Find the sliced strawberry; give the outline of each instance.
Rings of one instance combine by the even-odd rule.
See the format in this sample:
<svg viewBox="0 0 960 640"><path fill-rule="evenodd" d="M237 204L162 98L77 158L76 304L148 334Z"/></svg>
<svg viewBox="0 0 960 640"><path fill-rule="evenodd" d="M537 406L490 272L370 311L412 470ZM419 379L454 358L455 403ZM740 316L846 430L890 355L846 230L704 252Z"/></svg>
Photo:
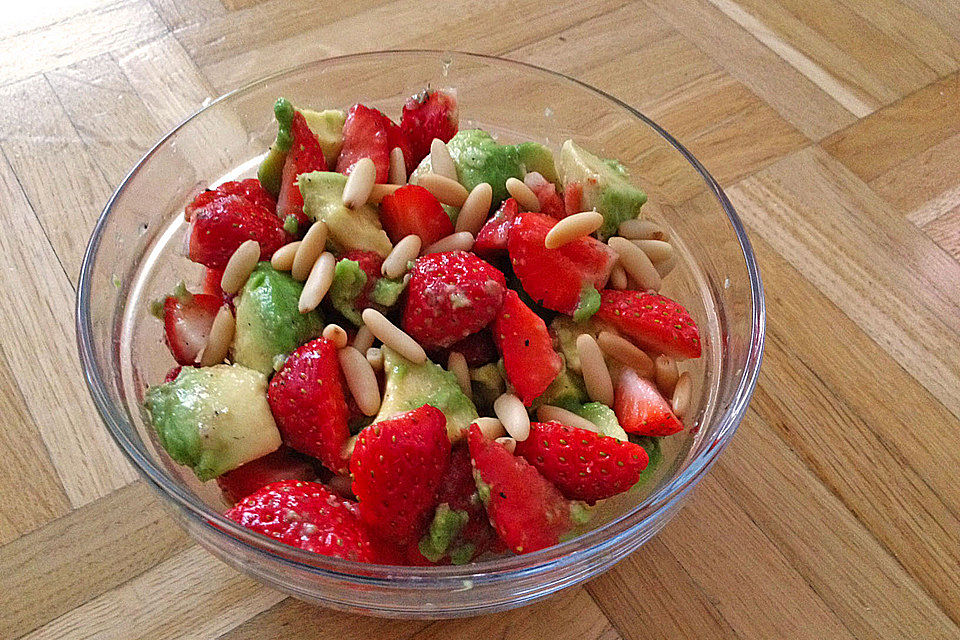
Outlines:
<svg viewBox="0 0 960 640"><path fill-rule="evenodd" d="M196 210L192 218L188 252L189 259L214 269L223 269L234 252L244 241L252 239L259 243L261 260L269 260L275 251L292 240L291 236L283 229L282 222L277 216L263 207L237 195L229 195L213 201Z"/></svg>
<svg viewBox="0 0 960 640"><path fill-rule="evenodd" d="M648 462L647 452L641 446L580 428L572 427L556 422L532 423L529 438L517 442L516 453L528 461L568 499L585 501L591 504L628 490L638 481Z"/></svg>
<svg viewBox="0 0 960 640"><path fill-rule="evenodd" d="M388 144L391 151L395 148L400 148L403 154L405 163L405 168L408 175L412 173L416 168L418 163L414 158L410 144L403 130L387 116L383 114L384 125L387 131Z"/></svg>
<svg viewBox="0 0 960 640"><path fill-rule="evenodd" d="M205 294L191 294L181 284L174 295L165 298L163 305L165 340L175 360L182 365L194 365L200 351L206 344L214 319L222 303L218 297Z"/></svg>
<svg viewBox="0 0 960 640"><path fill-rule="evenodd" d="M432 140L436 137L446 143L458 132L458 109L455 94L439 90L426 90L408 99L403 108L400 127L409 143L413 160L412 164L415 168L430 152Z"/></svg>
<svg viewBox="0 0 960 640"><path fill-rule="evenodd" d="M565 216L569 216L582 211L582 195L583 191L582 186L579 182L571 182L565 185L563 203L564 201Z"/></svg>
<svg viewBox="0 0 960 640"><path fill-rule="evenodd" d="M359 312L371 306L369 296L375 285L377 280L381 277L381 269L383 262L383 257L373 251L352 250L345 253L341 256L341 260L351 260L357 262L361 270L366 274L367 278L365 286L355 301L354 306Z"/></svg>
<svg viewBox="0 0 960 640"><path fill-rule="evenodd" d="M515 199L507 198L498 210L484 225L477 234L473 247L473 251L485 259L492 260L506 252L509 229L519 212L519 208Z"/></svg>
<svg viewBox="0 0 960 640"><path fill-rule="evenodd" d="M380 221L392 242L397 243L408 235L419 235L423 248L454 232L454 225L436 197L424 188L416 185L406 185L383 198L380 205Z"/></svg>
<svg viewBox="0 0 960 640"><path fill-rule="evenodd" d="M677 358L698 358L701 354L701 343L698 327L682 305L660 294L631 291L604 290L601 294L601 304L596 316L611 323L620 331L631 338L644 349L665 354Z"/></svg>
<svg viewBox="0 0 960 640"><path fill-rule="evenodd" d="M231 181L222 184L215 189L208 189L196 197L193 202L185 207L185 219L190 221L196 211L217 199L230 195L236 195L244 198L252 203L263 207L271 212L275 212L277 205L273 197L262 186L258 179L250 178L239 181Z"/></svg>
<svg viewBox="0 0 960 640"><path fill-rule="evenodd" d="M354 477L353 490L359 501L359 512L362 519L380 536L402 546L416 540L421 536L436 505L437 490L449 464L450 444L446 431L446 418L442 412L428 404L419 408L370 425L360 432L350 460L350 470Z"/></svg>
<svg viewBox="0 0 960 640"><path fill-rule="evenodd" d="M165 375L163 382L165 383L174 381L178 377L182 370L182 365L176 365L169 370Z"/></svg>
<svg viewBox="0 0 960 640"><path fill-rule="evenodd" d="M503 357L507 378L526 406L530 406L535 399L541 395L560 372L563 366L561 357L554 351L552 341L544 321L522 302L515 291L508 290L501 309L491 327L494 339Z"/></svg>
<svg viewBox="0 0 960 640"><path fill-rule="evenodd" d="M524 182L536 195L540 205L540 213L544 214L556 219L561 219L567 216L563 200L557 192L556 187L540 174L536 172L529 172L524 178Z"/></svg>
<svg viewBox="0 0 960 640"><path fill-rule="evenodd" d="M226 302L231 296L227 295L222 289L221 282L222 281L223 269L212 269L208 267L204 269L204 277L202 285L202 293L215 296Z"/></svg>
<svg viewBox="0 0 960 640"><path fill-rule="evenodd" d="M348 427L348 410L343 389L344 383L335 346L331 341L321 338L304 344L291 354L269 384L268 401L284 443L296 450L318 458L325 465L337 473L346 473L348 462L342 449L350 435Z"/></svg>
<svg viewBox="0 0 960 640"><path fill-rule="evenodd" d="M267 455L247 463L218 477L216 482L228 499L235 503L265 486L283 480L312 480L316 478L316 473L311 463L288 448L281 445L281 448Z"/></svg>
<svg viewBox="0 0 960 640"><path fill-rule="evenodd" d="M508 234L508 246L511 262L524 290L544 308L572 315L584 306L584 302L591 294L595 300L596 292L605 286L616 259L616 253L605 244L590 236L581 237L556 249L547 249L543 243L547 234L557 221L543 214L526 212L518 215Z"/></svg>
<svg viewBox="0 0 960 640"><path fill-rule="evenodd" d="M281 185L276 208L277 216L284 222L289 215L295 216L297 222L305 228L309 221L303 210L303 199L296 178L301 174L316 171L326 171L327 167L323 152L317 137L310 129L304 117L299 111L295 111L291 123L292 144L284 163Z"/></svg>
<svg viewBox="0 0 960 640"><path fill-rule="evenodd" d="M349 109L343 129L343 144L335 171L349 175L354 164L361 158L370 157L376 168L376 183L388 183L389 169L390 138L384 115L376 109L369 108L361 104L357 104Z"/></svg>
<svg viewBox="0 0 960 640"><path fill-rule="evenodd" d="M652 436L670 436L683 430L683 425L673 412L668 402L659 392L652 382L643 378L632 369L624 367L616 385L614 410L623 429L629 433Z"/></svg>
<svg viewBox="0 0 960 640"><path fill-rule="evenodd" d="M477 425L473 424L470 428L468 440L478 488L485 498L487 513L495 530L511 551L518 554L532 552L558 544L561 536L572 528L571 505L550 482L523 458L511 454L503 445L485 438Z"/></svg>

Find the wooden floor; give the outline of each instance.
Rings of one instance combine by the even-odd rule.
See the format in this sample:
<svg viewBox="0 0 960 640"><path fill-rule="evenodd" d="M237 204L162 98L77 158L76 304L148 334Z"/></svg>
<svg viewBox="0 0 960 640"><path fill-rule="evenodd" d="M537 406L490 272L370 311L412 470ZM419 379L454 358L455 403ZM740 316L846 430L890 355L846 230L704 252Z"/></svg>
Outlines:
<svg viewBox="0 0 960 640"><path fill-rule="evenodd" d="M4 10L0 36L0 538L0 638L356 638L743 639L960 638L960 71L960 3L948 0L451 0L349 0L27 0ZM683 511L653 542L602 577L534 607L494 617L435 623L384 622L317 610L271 591L225 567L187 540L109 442L80 378L71 312L82 251L97 214L130 165L164 132L211 97L270 71L323 56L370 49L419 46L494 53L564 71L620 97L667 126L718 177L746 223L759 255L770 312L762 380L735 441Z"/></svg>

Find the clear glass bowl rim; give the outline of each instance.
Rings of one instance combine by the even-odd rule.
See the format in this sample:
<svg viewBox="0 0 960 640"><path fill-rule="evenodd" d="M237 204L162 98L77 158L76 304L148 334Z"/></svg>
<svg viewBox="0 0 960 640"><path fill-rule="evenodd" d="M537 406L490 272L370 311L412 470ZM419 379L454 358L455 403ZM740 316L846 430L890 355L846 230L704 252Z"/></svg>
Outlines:
<svg viewBox="0 0 960 640"><path fill-rule="evenodd" d="M702 478L729 443L745 413L759 374L765 330L765 306L762 282L752 247L735 209L715 179L687 149L651 119L614 96L570 76L532 64L489 55L449 50L423 49L398 49L375 51L324 58L279 71L224 94L199 109L162 137L134 166L109 199L101 213L84 254L77 290L76 321L78 349L85 380L95 405L110 434L134 467L151 486L199 525L211 529L211 533L230 536L246 544L251 550L297 569L368 586L416 587L432 581L458 586L464 582L499 582L515 577L546 573L581 561L603 551L612 551L641 531L683 496ZM715 439L684 470L648 497L640 506L604 525L558 545L537 552L458 566L414 567L366 564L317 554L290 547L242 527L214 511L168 478L166 471L139 450L124 429L136 430L120 409L110 400L106 385L97 368L90 308L93 268L105 226L116 201L158 149L190 121L232 97L313 66L369 58L409 55L430 55L460 57L488 63L513 65L571 83L615 104L648 126L679 152L700 175L721 206L733 228L746 265L753 308L747 358L732 401L720 418Z"/></svg>

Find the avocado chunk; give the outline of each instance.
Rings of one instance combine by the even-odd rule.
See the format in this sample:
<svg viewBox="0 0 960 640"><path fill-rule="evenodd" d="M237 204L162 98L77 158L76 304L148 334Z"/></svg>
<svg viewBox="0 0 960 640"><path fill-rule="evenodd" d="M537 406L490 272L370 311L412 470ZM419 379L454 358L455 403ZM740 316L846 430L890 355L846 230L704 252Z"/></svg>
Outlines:
<svg viewBox="0 0 960 640"><path fill-rule="evenodd" d="M279 449L281 438L271 413L266 397L267 379L264 374L237 364L231 365L221 364L211 367L198 368L184 367L175 380L147 388L145 404L161 445L175 461L191 468L200 480L206 481Z"/></svg>
<svg viewBox="0 0 960 640"><path fill-rule="evenodd" d="M463 437L463 433L478 416L475 406L460 388L455 375L428 360L422 364L413 364L385 345L382 349L384 360L385 388L382 404L374 423L429 404L443 412L447 420L447 435L454 443Z"/></svg>
<svg viewBox="0 0 960 640"><path fill-rule="evenodd" d="M509 196L505 184L508 178L524 179L524 169L517 146L498 144L489 133L478 129L460 130L447 144L457 170L458 181L469 191L479 184L485 182L490 184L493 190L492 209L496 208Z"/></svg>
<svg viewBox="0 0 960 640"><path fill-rule="evenodd" d="M505 390L505 379L501 367L498 363L490 363L470 370L471 386L475 405L479 408L488 411L492 410L493 403Z"/></svg>
<svg viewBox="0 0 960 640"><path fill-rule="evenodd" d="M462 510L454 510L446 503L442 503L437 507L427 533L420 540L418 546L422 555L432 562L437 562L446 555L450 546L457 538L469 519L469 514Z"/></svg>
<svg viewBox="0 0 960 640"><path fill-rule="evenodd" d="M548 181L556 185L560 185L560 180L555 165L554 157L552 151L542 144L535 142L525 142L517 145L517 149L521 163L523 164L526 173L535 172L539 173Z"/></svg>
<svg viewBox="0 0 960 640"><path fill-rule="evenodd" d="M555 346L564 357L567 367L575 372L579 372L581 368L576 342L577 338L582 334L588 334L595 338L603 331L608 331L612 330L611 326L602 320L592 318L582 322L578 322L568 316L558 315L550 322L549 329L554 339Z"/></svg>
<svg viewBox="0 0 960 640"><path fill-rule="evenodd" d="M577 145L571 140L567 140L562 146L560 154L560 168L564 186L576 181L582 185L582 206L584 210L595 209L603 215L604 223L598 231L599 239L604 240L615 234L621 222L639 217L642 205L646 202L647 196L642 190L630 183L625 168L617 162L600 158Z"/></svg>
<svg viewBox="0 0 960 640"><path fill-rule="evenodd" d="M303 285L286 273L277 271L267 262L260 262L246 282L236 306L236 329L233 356L235 362L267 375L274 371L274 360L279 355L289 354L300 345L321 334L323 327L323 319L317 310L302 315L297 308Z"/></svg>
<svg viewBox="0 0 960 640"><path fill-rule="evenodd" d="M343 144L343 137L342 132L346 117L345 113L341 110L332 109L317 112L309 109L299 109L312 133L316 135L328 167L335 166L337 160Z"/></svg>
<svg viewBox="0 0 960 640"><path fill-rule="evenodd" d="M382 277L377 279L369 295L370 301L383 307L389 308L396 304L400 296L406 287L407 283L402 280L398 280Z"/></svg>
<svg viewBox="0 0 960 640"><path fill-rule="evenodd" d="M646 468L642 471L638 480L634 488L640 487L648 483L652 478L663 461L663 456L659 438L651 436L637 436L635 435L630 437L630 441L643 447L648 456L648 463Z"/></svg>
<svg viewBox="0 0 960 640"><path fill-rule="evenodd" d="M541 395L535 399L532 405L535 408L545 404L561 407L570 410L578 407L587 400L587 396L583 378L568 367L564 365L559 374Z"/></svg>
<svg viewBox="0 0 960 640"><path fill-rule="evenodd" d="M628 436L621 426L614 411L608 406L599 402L591 402L583 405L578 408L572 409L575 413L596 425L600 434L606 436L612 437L622 441L628 441Z"/></svg>
<svg viewBox="0 0 960 640"><path fill-rule="evenodd" d="M382 229L377 208L369 203L355 210L351 210L343 204L342 195L347 176L340 173L318 171L299 175L298 182L304 202L304 213L312 220L323 220L328 226L328 245L339 254L355 249L373 251L385 258L390 252L392 245L387 235Z"/></svg>
<svg viewBox="0 0 960 640"><path fill-rule="evenodd" d="M356 306L356 302L367 283L367 275L360 267L358 261L342 259L337 262L333 280L329 292L329 296L335 309L351 322L359 327L362 323L360 312Z"/></svg>

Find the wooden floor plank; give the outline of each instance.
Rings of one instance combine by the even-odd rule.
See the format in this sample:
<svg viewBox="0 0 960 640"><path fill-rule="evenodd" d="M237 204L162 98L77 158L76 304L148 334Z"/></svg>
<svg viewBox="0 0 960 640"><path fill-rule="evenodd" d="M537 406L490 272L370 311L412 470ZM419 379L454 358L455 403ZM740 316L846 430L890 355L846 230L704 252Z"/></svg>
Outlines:
<svg viewBox="0 0 960 640"><path fill-rule="evenodd" d="M960 41L960 6L955 4L938 0L900 0L905 4L926 16L940 25L956 39Z"/></svg>
<svg viewBox="0 0 960 640"><path fill-rule="evenodd" d="M949 137L905 159L868 182L871 188L894 206L913 223L921 226L938 217L960 203L960 133Z"/></svg>
<svg viewBox="0 0 960 640"><path fill-rule="evenodd" d="M116 0L37 0L27 3L8 3L4 8L4 19L0 27L0 39L48 27L55 23L112 3Z"/></svg>
<svg viewBox="0 0 960 640"><path fill-rule="evenodd" d="M931 239L960 262L960 200L958 205L943 215L924 225L923 230Z"/></svg>

